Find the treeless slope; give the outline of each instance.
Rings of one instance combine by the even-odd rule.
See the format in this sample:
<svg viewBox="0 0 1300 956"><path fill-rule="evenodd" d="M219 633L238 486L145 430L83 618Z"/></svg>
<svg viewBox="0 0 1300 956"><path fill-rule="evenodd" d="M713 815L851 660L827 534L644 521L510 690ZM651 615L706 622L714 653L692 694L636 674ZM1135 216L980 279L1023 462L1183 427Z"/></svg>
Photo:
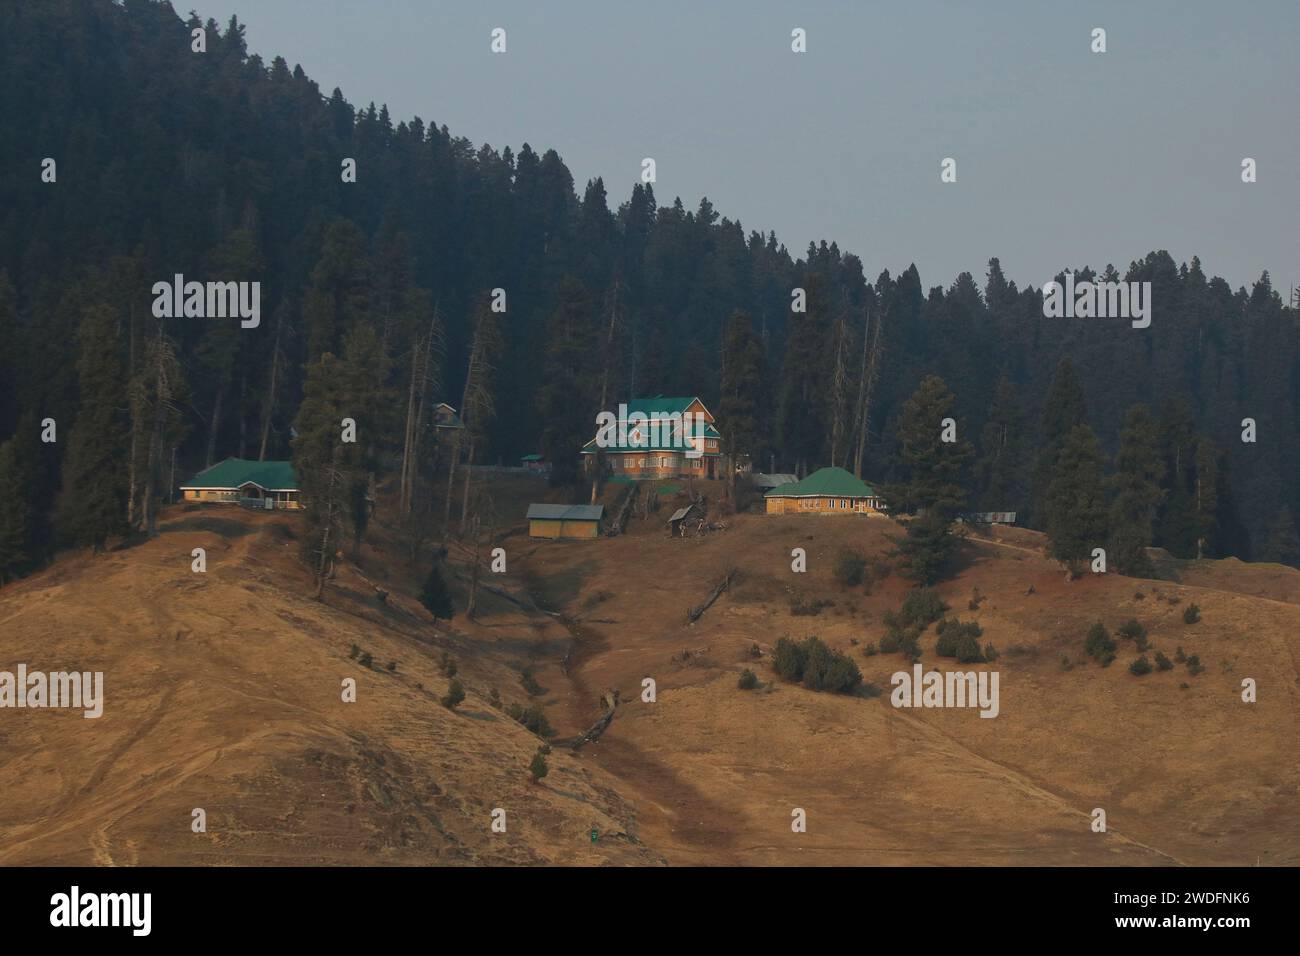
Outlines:
<svg viewBox="0 0 1300 956"><path fill-rule="evenodd" d="M606 775L556 748L546 780L533 786L526 769L540 741L485 701L487 688L516 677L493 647L475 652L471 636L446 629L435 632L417 607L395 595L388 605L360 597L367 588L345 569L320 604L308 598L310 583L297 561L293 517L214 509L170 516L157 539L96 558L75 556L0 593L3 669L104 671L106 703L98 720L67 710L3 710L0 719L0 864L439 864L654 863L659 858L635 839L635 818ZM438 705L448 683L436 664L444 649L457 659L468 697L455 714ZM190 572L191 548L207 548L207 574ZM374 668L364 668L348 656L353 644L374 656ZM505 809L507 833L490 832L492 809ZM356 678L358 702L342 702L341 681ZM207 833L191 832L193 808L207 813ZM596 844L587 835L593 825L602 835Z"/></svg>
<svg viewBox="0 0 1300 956"><path fill-rule="evenodd" d="M900 655L863 656L864 645L883 636L882 614L900 605L906 583L890 577L868 595L836 586L831 569L841 546L883 555L897 527L885 519L739 516L722 532L700 539L668 539L658 527L635 523L629 536L596 542L546 542L525 560L536 587L564 581L562 607L606 622L585 624L585 647L572 674L581 688L619 687L625 702L608 732L587 753L619 778L640 812L643 836L675 863L978 864L1293 864L1300 860L1297 676L1300 607L1213 590L1105 575L1068 582L1027 531L1017 543L970 542L961 575L940 588L956 617L978 619L1002 657L975 669L1000 671L1001 714L985 720L974 710L899 710L889 705L890 674L909 668ZM767 652L779 636L814 634L853 656L882 697L839 697L784 683L746 652L755 641ZM1122 640L1118 661L1104 669L1085 659L1082 648L1087 627L1101 619L1112 632L1132 616L1148 625L1153 651L1197 653L1208 669L1192 677L1184 666L1138 678L1127 670L1137 651ZM686 625L686 613L731 564L741 568L741 581L694 625ZM922 638L925 668L958 669L956 662L934 656L932 628ZM791 616L790 600L833 599L817 616ZM738 691L735 680L743 666L753 666L765 685L758 691ZM1243 677L1258 681L1259 703L1241 702ZM808 573L791 572L791 548L807 550ZM1184 625L1181 611L1194 600L1203 610L1200 624ZM808 833L791 832L794 808L807 811ZM1091 832L1093 809L1106 810L1108 833ZM639 699L645 676L657 682L657 702ZM976 586L987 597L976 612L966 607Z"/></svg>

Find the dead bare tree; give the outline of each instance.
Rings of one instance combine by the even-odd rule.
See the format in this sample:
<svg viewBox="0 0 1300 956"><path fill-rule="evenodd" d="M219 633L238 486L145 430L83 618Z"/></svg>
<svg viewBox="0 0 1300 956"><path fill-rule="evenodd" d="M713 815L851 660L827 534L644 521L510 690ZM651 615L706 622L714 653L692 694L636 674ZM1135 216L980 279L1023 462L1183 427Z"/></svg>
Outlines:
<svg viewBox="0 0 1300 956"><path fill-rule="evenodd" d="M278 386L279 374L282 361L281 341L285 320L289 307L287 303L282 303L277 310L276 324L271 354L269 383L263 398L262 418L258 460L265 460L272 418Z"/></svg>
<svg viewBox="0 0 1300 956"><path fill-rule="evenodd" d="M869 431L869 418L873 388L878 376L883 345L882 340L883 310L877 310L874 324L871 321L871 311L869 306L865 313L863 363L857 406L857 420L858 432L854 463L854 477L862 478L862 464ZM869 333L871 344L869 350L866 343Z"/></svg>
<svg viewBox="0 0 1300 956"><path fill-rule="evenodd" d="M400 477L399 514L404 518L410 517L415 488L419 476L420 446L424 428L424 418L430 392L440 390L440 370L444 347L443 331L438 307L434 305L427 330L423 336L417 333L412 346L412 360Z"/></svg>

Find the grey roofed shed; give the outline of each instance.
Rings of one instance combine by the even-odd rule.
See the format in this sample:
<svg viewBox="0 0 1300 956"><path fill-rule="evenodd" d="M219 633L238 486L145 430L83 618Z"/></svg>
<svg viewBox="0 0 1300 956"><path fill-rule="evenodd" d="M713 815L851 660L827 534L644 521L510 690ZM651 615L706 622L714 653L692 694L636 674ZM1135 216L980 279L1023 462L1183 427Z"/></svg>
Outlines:
<svg viewBox="0 0 1300 956"><path fill-rule="evenodd" d="M603 517L604 505L571 505L535 503L529 505L526 517L530 520L534 519L549 520L599 520Z"/></svg>

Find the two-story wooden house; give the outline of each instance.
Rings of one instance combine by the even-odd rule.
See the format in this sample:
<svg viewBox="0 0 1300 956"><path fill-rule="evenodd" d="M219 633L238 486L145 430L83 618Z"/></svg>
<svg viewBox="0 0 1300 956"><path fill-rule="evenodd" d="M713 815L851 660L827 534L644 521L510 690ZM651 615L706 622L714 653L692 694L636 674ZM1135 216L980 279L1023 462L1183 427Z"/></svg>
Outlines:
<svg viewBox="0 0 1300 956"><path fill-rule="evenodd" d="M597 419L597 433L582 449L584 465L591 470L601 458L605 473L612 477L621 476L638 479L683 478L723 478L721 436L714 426L714 417L698 397L657 397L637 398L619 406L617 412L602 412Z"/></svg>

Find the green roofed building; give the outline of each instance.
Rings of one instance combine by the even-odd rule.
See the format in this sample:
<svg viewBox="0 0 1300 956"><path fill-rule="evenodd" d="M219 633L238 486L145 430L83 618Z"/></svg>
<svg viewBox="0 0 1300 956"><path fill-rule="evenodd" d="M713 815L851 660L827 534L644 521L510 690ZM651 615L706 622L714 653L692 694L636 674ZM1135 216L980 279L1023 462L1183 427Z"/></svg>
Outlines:
<svg viewBox="0 0 1300 956"><path fill-rule="evenodd" d="M874 489L844 469L836 467L827 467L812 473L800 481L783 484L768 491L764 496L767 514L822 514L833 515L856 514L881 514L886 510L883 501Z"/></svg>
<svg viewBox="0 0 1300 956"><path fill-rule="evenodd" d="M186 502L212 502L240 504L255 508L297 510L302 507L297 476L290 461L254 461L235 458L230 458L206 469L180 487Z"/></svg>
<svg viewBox="0 0 1300 956"><path fill-rule="evenodd" d="M610 477L634 479L713 478L722 477L722 438L715 426L713 416L697 396L671 397L657 396L653 398L634 398L612 410L603 413L604 425L599 418L597 433L581 450L587 469L594 468L597 460L603 459L604 468Z"/></svg>

